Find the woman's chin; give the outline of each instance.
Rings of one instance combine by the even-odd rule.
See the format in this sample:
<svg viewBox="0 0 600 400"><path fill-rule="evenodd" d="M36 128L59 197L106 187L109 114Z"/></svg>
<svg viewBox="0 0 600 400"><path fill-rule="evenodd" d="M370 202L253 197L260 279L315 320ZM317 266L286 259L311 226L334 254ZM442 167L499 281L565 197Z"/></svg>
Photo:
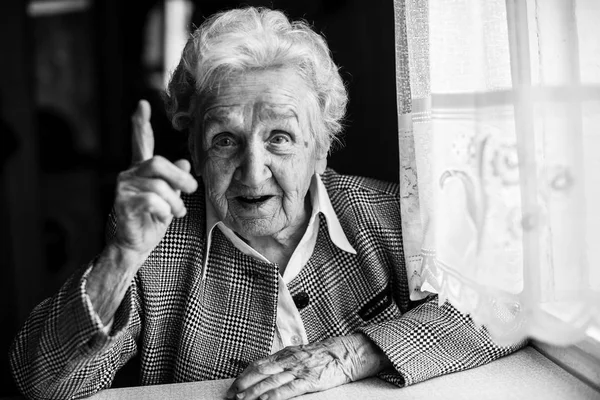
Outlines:
<svg viewBox="0 0 600 400"><path fill-rule="evenodd" d="M272 198L266 201L253 204L235 200L229 202L228 212L229 214L225 220L226 224L236 232L244 237L260 237L273 235L285 227L285 221L278 221L278 216L282 214L280 204L276 203L277 198Z"/></svg>

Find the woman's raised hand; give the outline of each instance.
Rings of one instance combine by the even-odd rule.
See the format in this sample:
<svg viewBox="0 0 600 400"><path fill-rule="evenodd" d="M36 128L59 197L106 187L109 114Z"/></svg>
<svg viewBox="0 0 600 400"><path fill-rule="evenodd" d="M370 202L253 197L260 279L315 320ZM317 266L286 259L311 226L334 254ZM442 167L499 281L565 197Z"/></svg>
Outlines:
<svg viewBox="0 0 600 400"><path fill-rule="evenodd" d="M121 303L135 275L150 253L162 239L173 217L183 217L187 212L180 197L181 191L188 193L194 192L197 188L197 182L190 173L191 168L188 161L182 160L173 163L162 157L154 155L154 138L150 120L150 105L143 99L132 117L133 126L132 145L132 167L121 173L118 178L114 208L116 219L116 235L107 245L95 261L94 265L87 278L86 290L93 308L104 325L109 328L116 311Z"/></svg>
<svg viewBox="0 0 600 400"><path fill-rule="evenodd" d="M191 167L187 160L180 160L172 163L163 157L154 155L154 138L150 120L151 110L148 102L142 99L132 117L133 132L132 137L132 164L131 168L119 174L116 191L115 206L117 229L113 244L127 251L133 251L145 259L161 240L174 216L181 217L186 214L186 208L180 196L181 192L192 193L197 189L197 182L190 173Z"/></svg>

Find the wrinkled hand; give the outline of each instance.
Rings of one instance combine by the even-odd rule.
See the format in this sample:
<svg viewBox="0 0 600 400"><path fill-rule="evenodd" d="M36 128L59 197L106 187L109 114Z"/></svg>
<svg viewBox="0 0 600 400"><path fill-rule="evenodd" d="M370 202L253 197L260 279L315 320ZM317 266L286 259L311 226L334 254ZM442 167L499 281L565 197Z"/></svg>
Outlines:
<svg viewBox="0 0 600 400"><path fill-rule="evenodd" d="M132 143L132 167L120 174L118 178L115 202L115 210L117 222L117 231L114 242L119 248L135 252L143 257L148 255L161 240L174 217L183 217L186 213L186 209L180 195L181 191L188 193L194 192L197 188L197 182L190 173L191 167L187 160L180 160L173 163L160 156L154 156L154 138L150 120L150 105L143 99L132 117L133 128Z"/></svg>
<svg viewBox="0 0 600 400"><path fill-rule="evenodd" d="M250 400L254 399L269 400L288 399L302 394L324 390L374 375L391 365L385 354L365 336L361 334L356 334L350 336L330 338L324 341L301 346L287 347L269 357L253 362L234 382L227 392L226 397L230 399Z"/></svg>

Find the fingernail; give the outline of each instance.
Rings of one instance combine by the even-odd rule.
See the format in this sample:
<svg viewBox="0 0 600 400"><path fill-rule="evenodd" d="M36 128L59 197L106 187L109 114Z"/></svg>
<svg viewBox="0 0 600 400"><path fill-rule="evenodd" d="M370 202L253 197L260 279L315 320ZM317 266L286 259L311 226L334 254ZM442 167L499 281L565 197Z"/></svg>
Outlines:
<svg viewBox="0 0 600 400"><path fill-rule="evenodd" d="M267 400L269 398L268 394L263 394L258 398L261 400Z"/></svg>
<svg viewBox="0 0 600 400"><path fill-rule="evenodd" d="M143 112L143 105L141 99L138 103L137 107L135 111L136 116L141 117L141 116Z"/></svg>
<svg viewBox="0 0 600 400"><path fill-rule="evenodd" d="M236 398L239 399L243 399L245 397L245 393L244 392L240 392L236 394Z"/></svg>

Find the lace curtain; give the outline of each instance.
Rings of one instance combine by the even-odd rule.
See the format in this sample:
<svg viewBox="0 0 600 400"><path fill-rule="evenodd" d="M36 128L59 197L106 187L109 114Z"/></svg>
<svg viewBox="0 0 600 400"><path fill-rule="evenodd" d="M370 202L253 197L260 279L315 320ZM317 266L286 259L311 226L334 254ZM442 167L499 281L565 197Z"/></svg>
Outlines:
<svg viewBox="0 0 600 400"><path fill-rule="evenodd" d="M399 127L401 200L405 251L413 300L434 292L487 328L500 344L509 344L529 336L553 344L575 343L600 325L600 44L600 0L395 0L397 88Z"/></svg>

